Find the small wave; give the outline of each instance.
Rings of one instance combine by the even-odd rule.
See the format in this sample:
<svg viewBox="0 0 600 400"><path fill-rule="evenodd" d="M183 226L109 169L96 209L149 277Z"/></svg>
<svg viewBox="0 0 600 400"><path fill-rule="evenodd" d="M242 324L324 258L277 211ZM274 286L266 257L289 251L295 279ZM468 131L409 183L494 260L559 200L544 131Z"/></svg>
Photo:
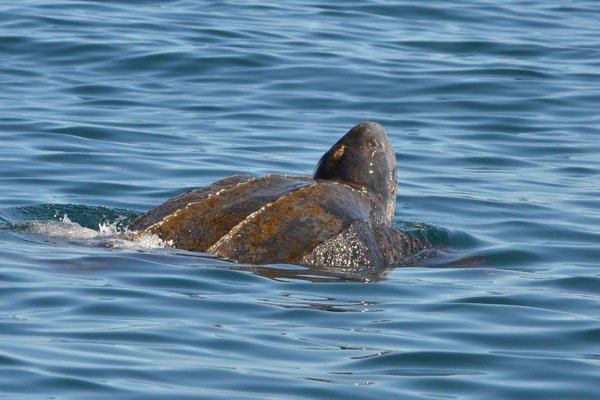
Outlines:
<svg viewBox="0 0 600 400"><path fill-rule="evenodd" d="M94 207L79 205L39 205L35 206L22 207L3 212L5 223L1 224L0 228L12 233L24 239L36 242L57 245L72 245L90 247L101 247L134 250L169 247L170 243L161 240L158 236L151 234L141 234L127 230L127 226L136 214L127 210L117 210L104 207ZM22 220L27 216L34 218Z"/></svg>
<svg viewBox="0 0 600 400"><path fill-rule="evenodd" d="M5 229L23 238L37 242L58 245L74 245L90 247L100 247L137 250L142 249L168 247L169 243L165 242L155 235L149 234L137 235L128 230L123 230L119 227L117 222L98 225L98 230L85 227L73 221L65 214L60 220L33 220L6 224Z"/></svg>
<svg viewBox="0 0 600 400"><path fill-rule="evenodd" d="M394 221L394 227L402 231L431 243L435 246L447 247L452 245L452 233L446 229L425 223L413 221L402 221ZM460 234L464 236L464 233Z"/></svg>

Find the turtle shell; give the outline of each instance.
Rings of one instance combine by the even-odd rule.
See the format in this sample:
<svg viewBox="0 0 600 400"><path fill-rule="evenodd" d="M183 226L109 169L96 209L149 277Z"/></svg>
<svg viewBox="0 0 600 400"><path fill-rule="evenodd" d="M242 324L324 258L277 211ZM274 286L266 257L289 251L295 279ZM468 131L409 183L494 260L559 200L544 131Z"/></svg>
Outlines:
<svg viewBox="0 0 600 400"><path fill-rule="evenodd" d="M387 224L387 209L380 199L369 191L336 181L318 180L308 177L269 175L264 177L232 176L205 187L182 194L156 207L132 222L128 229L139 232L155 234L175 248L212 253L230 261L253 264L285 263L311 265L329 265L353 267L386 267L399 264L403 258L426 247L426 243L395 230Z"/></svg>

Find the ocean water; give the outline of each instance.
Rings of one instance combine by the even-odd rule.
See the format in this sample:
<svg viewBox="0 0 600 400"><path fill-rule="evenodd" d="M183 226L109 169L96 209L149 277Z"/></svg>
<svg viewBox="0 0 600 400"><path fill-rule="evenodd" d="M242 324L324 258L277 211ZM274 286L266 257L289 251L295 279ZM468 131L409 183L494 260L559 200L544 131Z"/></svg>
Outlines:
<svg viewBox="0 0 600 400"><path fill-rule="evenodd" d="M421 2L372 0L350 3L329 0L253 1L24 1L0 2L0 398L13 399L180 399L599 399L600 393L600 6L597 1L439 1ZM174 195L233 174L310 174L323 152L353 125L365 119L383 123L397 152L399 187L394 225L428 236L443 251L423 265L366 275L288 265L246 266L223 262L209 255L164 248L157 239L129 240L123 230L131 219Z"/></svg>

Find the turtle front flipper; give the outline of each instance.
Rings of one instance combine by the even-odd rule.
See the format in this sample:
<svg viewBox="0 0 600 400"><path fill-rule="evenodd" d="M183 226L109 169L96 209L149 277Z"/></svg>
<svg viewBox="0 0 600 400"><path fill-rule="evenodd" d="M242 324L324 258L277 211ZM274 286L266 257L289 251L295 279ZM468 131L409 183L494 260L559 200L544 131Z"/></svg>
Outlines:
<svg viewBox="0 0 600 400"><path fill-rule="evenodd" d="M372 268L379 268L386 265L384 256L380 250L373 233L373 228L369 220L357 220L341 232L322 243L300 259L298 263L306 265L328 265L340 267L357 268L365 269Z"/></svg>
<svg viewBox="0 0 600 400"><path fill-rule="evenodd" d="M365 220L357 220L337 235L318 246L300 260L299 264L312 265L330 265L345 267L367 269L371 268L392 267L400 265L410 256L430 247L430 243L407 234L377 221Z"/></svg>
<svg viewBox="0 0 600 400"><path fill-rule="evenodd" d="M376 223L374 229L374 233L378 247L384 258L386 267L392 267L401 265L406 258L423 250L431 247L430 243L426 241L409 235L383 223Z"/></svg>

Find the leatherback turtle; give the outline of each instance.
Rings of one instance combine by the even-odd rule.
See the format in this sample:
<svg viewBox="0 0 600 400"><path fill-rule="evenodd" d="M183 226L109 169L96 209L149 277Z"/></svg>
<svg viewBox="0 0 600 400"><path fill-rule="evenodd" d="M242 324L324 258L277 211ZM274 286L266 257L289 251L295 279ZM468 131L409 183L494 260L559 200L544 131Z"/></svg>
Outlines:
<svg viewBox="0 0 600 400"><path fill-rule="evenodd" d="M128 227L138 235L148 233L155 234L174 248L212 253L230 261L249 264L266 264L283 263L307 265L372 268L384 268L401 264L404 258L429 246L426 242L395 229L390 225L394 214L397 184L395 154L384 129L379 123L361 122L348 132L324 154L318 163L313 177L278 175L271 174L263 177L232 176L207 186L184 193L165 202L133 221Z"/></svg>

